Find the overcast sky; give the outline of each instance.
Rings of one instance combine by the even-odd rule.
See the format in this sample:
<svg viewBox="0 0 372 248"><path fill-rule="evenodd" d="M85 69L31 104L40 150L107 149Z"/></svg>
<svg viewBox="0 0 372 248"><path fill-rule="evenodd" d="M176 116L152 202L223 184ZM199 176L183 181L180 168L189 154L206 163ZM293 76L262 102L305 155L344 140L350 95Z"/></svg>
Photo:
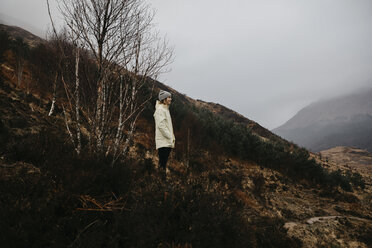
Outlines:
<svg viewBox="0 0 372 248"><path fill-rule="evenodd" d="M305 106L319 99L341 94L372 86L372 0L201 0L197 1L185 0L152 0L148 2L157 10L155 21L160 32L166 35L171 45L175 46L175 60L171 67L172 71L160 77L160 81L193 98L219 103L232 109L270 129L274 128L284 123ZM41 35L49 24L45 0L0 0L0 19L4 22L16 22ZM54 6L56 0L50 0Z"/></svg>

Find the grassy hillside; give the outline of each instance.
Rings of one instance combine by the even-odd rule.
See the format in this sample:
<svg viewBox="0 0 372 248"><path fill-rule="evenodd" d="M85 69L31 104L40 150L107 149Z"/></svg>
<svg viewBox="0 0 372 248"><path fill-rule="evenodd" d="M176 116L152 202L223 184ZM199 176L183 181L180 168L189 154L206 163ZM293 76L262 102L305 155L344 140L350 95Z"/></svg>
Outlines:
<svg viewBox="0 0 372 248"><path fill-rule="evenodd" d="M175 171L168 183L163 183L151 159L147 159L138 153L111 169L110 161L97 157L77 157L66 136L62 117L47 117L48 110L46 102L41 99L14 89L2 81L1 86L1 138L0 189L1 235L0 242L7 247L114 247L211 247L263 247L296 247L301 242L289 238L283 228L284 221L280 218L262 216L253 209L246 207L235 192L241 192L244 175L223 163L208 165L214 169L201 174L199 167L187 171ZM242 215L250 213L252 219L249 221ZM267 236L275 238L268 241Z"/></svg>
<svg viewBox="0 0 372 248"><path fill-rule="evenodd" d="M143 93L149 93L151 86L155 84L155 94L140 117L129 155L112 167L110 158L99 154L86 153L77 156L67 133L61 105L67 101L63 88L56 89L58 98L54 115L48 116L52 98L53 62L56 55L48 50L48 45L42 44L35 47L29 47L31 56L26 59L22 83L18 88L15 73L15 56L11 49L4 49L1 65L0 88L0 198L0 243L6 247L298 247L335 246L343 242L353 242L364 247L371 245L371 204L366 204L369 195L361 194L371 189L363 187L363 178L340 171L331 172L310 158L309 152L281 139L224 107L193 100L158 82L150 80ZM173 93L174 99L171 109L177 142L170 161L171 173L166 183L162 180L156 168L157 160L154 148L154 130L153 115L156 92L160 89L167 89ZM316 228L307 230L310 240L296 234L291 235L287 222L303 223L311 217L341 215L343 221L335 222L332 230L338 235L338 239L319 234ZM11 47L14 39L7 36L6 42Z"/></svg>

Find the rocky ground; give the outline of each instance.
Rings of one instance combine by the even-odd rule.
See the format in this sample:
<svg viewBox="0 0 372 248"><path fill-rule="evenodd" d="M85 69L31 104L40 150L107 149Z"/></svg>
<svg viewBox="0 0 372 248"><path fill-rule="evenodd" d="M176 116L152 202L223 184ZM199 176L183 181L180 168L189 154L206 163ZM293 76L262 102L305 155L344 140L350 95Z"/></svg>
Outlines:
<svg viewBox="0 0 372 248"><path fill-rule="evenodd" d="M365 150L353 147L338 146L327 150L321 151L320 154L323 160L327 160L337 166L357 171L366 175L372 175L372 154Z"/></svg>
<svg viewBox="0 0 372 248"><path fill-rule="evenodd" d="M292 220L285 223L284 227L288 230L289 235L300 239L303 243L303 247L372 247L372 193L371 180L372 156L364 150L355 148L345 147L337 147L320 152L320 156L315 156L317 160L321 161L327 169L334 170L357 172L361 174L366 184L364 189L359 188L351 192L341 194L335 190L332 194L326 193L321 189L315 189L307 190L300 187L291 188L286 194L277 195L273 195L273 200L287 215L287 220Z"/></svg>

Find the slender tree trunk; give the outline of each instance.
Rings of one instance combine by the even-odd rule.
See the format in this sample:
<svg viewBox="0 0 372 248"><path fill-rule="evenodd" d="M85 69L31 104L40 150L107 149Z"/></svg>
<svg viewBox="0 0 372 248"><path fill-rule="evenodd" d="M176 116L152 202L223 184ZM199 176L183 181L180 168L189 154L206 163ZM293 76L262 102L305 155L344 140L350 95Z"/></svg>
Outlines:
<svg viewBox="0 0 372 248"><path fill-rule="evenodd" d="M51 116L53 114L55 106L56 98L56 87L58 75L58 73L56 73L55 79L53 85L53 97L51 106L48 116Z"/></svg>
<svg viewBox="0 0 372 248"><path fill-rule="evenodd" d="M186 162L186 167L189 168L190 160L190 130L188 127L187 136L187 150L186 157L187 155Z"/></svg>
<svg viewBox="0 0 372 248"><path fill-rule="evenodd" d="M17 73L17 87L20 87L21 85L22 78L23 72L23 64L24 64L22 60L20 59L18 59L17 62L17 67L16 71L17 69L16 75Z"/></svg>
<svg viewBox="0 0 372 248"><path fill-rule="evenodd" d="M102 78L98 83L97 94L96 109L95 128L95 134L96 144L95 144L98 151L101 151L103 146L102 129L102 125L103 105L103 82Z"/></svg>
<svg viewBox="0 0 372 248"><path fill-rule="evenodd" d="M80 84L79 77L79 63L80 57L79 48L76 48L75 73L75 97L76 101L75 108L76 115L77 133L77 153L80 154L81 150L81 136L80 117L80 101L79 88Z"/></svg>
<svg viewBox="0 0 372 248"><path fill-rule="evenodd" d="M77 151L76 146L75 139L74 141L74 136L71 131L69 125L66 111L65 110L64 105L62 105L63 112L64 114L64 118L67 131L70 137L72 143L76 151Z"/></svg>

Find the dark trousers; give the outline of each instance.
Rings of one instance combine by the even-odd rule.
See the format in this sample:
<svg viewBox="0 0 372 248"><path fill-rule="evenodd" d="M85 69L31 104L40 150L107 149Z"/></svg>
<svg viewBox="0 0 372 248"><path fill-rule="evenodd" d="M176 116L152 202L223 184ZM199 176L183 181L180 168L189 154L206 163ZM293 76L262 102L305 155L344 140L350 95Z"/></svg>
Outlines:
<svg viewBox="0 0 372 248"><path fill-rule="evenodd" d="M158 149L159 162L159 166L160 168L165 170L166 168L166 164L168 160L169 155L171 151L171 148L169 147L163 147Z"/></svg>

